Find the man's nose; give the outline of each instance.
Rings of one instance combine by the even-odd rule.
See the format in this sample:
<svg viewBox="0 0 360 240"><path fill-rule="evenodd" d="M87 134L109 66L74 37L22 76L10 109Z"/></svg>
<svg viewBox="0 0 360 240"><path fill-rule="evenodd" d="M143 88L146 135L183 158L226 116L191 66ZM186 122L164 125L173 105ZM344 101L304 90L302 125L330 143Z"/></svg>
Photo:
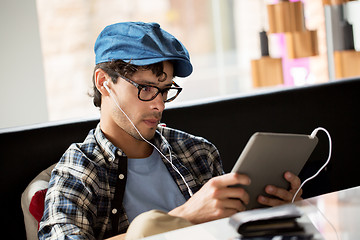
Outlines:
<svg viewBox="0 0 360 240"><path fill-rule="evenodd" d="M165 107L165 103L163 98L163 94L161 93L160 93L151 101L153 105L153 108L159 110L161 112L163 111Z"/></svg>

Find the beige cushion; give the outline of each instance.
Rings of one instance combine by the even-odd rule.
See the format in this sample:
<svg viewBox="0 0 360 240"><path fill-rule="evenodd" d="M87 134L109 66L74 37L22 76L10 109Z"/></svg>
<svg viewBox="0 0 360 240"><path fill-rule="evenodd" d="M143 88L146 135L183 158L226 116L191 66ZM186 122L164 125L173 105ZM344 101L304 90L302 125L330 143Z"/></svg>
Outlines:
<svg viewBox="0 0 360 240"><path fill-rule="evenodd" d="M42 190L47 188L50 179L51 173L56 164L53 164L53 165L44 170L33 179L22 194L21 199L21 205L24 217L25 226L27 239L29 240L33 240L38 239L37 234L38 227L38 223L36 219L32 216L29 210L30 203L32 198L37 191Z"/></svg>

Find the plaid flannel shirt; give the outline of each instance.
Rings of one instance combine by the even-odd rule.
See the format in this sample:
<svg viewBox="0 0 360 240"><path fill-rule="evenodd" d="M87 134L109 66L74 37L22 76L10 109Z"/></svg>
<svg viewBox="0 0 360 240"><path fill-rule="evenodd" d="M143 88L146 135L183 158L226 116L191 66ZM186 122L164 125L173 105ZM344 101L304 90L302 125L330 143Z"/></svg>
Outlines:
<svg viewBox="0 0 360 240"><path fill-rule="evenodd" d="M59 161L52 173L45 201L45 208L43 217L40 223L39 239L101 239L111 236L111 202L114 197L118 164L120 157L126 157L125 153L120 149L114 146L104 135L100 129L100 123L95 129L91 130L83 143L72 144ZM181 131L159 126L152 143L169 159L168 143L171 147L173 163L185 178L193 193L197 192L209 179L224 173L219 153L215 146L203 138L194 136ZM190 198L187 188L182 179L165 159L162 159L186 200ZM129 225L126 213L122 206L119 223L119 232L126 232ZM160 131L164 138L159 135Z"/></svg>

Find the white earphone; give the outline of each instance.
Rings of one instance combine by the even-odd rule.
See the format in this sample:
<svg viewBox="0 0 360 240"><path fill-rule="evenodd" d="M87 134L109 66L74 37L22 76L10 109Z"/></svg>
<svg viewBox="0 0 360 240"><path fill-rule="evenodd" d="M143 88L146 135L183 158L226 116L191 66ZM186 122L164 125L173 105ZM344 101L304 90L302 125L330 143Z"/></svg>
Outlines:
<svg viewBox="0 0 360 240"><path fill-rule="evenodd" d="M180 172L172 162L172 156L170 147L165 138L160 134L164 141L165 142L170 154L170 160L153 144L143 137L139 130L137 128L129 117L119 105L117 101L111 92L111 91L108 86L108 82L106 81L104 81L103 85L110 95L118 109L122 112L132 125L142 139L157 150L161 156L165 158L171 165L174 170L179 174L186 186L188 190L190 197L194 194L193 193L188 184L183 176Z"/></svg>
<svg viewBox="0 0 360 240"><path fill-rule="evenodd" d="M111 92L108 86L108 82L106 81L104 81L103 85L106 90L107 90L110 95L111 93Z"/></svg>

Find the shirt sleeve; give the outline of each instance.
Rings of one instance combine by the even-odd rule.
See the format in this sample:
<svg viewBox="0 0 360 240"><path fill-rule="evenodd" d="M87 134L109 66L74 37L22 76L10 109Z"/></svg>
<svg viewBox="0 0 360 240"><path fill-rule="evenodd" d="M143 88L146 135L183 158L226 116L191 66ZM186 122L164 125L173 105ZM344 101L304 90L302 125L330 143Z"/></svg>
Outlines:
<svg viewBox="0 0 360 240"><path fill-rule="evenodd" d="M225 174L224 173L222 162L219 151L218 150L212 143L209 143L208 161L210 168L212 172L213 177L221 175Z"/></svg>
<svg viewBox="0 0 360 240"><path fill-rule="evenodd" d="M53 171L49 184L49 188L45 200L45 205L44 214L40 224L38 235L40 239L95 239L95 234L92 226L96 220L96 186L97 182L95 169L87 159L75 150L71 149L66 152Z"/></svg>

